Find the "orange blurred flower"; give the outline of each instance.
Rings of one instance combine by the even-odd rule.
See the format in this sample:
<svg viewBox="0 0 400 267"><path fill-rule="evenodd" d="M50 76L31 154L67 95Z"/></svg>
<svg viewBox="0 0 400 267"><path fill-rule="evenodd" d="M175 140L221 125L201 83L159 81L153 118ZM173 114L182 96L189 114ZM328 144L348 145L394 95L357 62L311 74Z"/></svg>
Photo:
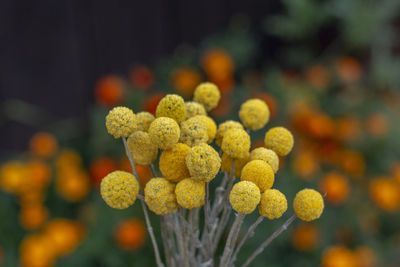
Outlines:
<svg viewBox="0 0 400 267"><path fill-rule="evenodd" d="M154 115L159 102L165 95L165 93L154 93L150 95L144 100L143 104L143 110L151 113Z"/></svg>
<svg viewBox="0 0 400 267"><path fill-rule="evenodd" d="M228 75L230 76L227 76L219 78L211 78L210 81L211 82L217 85L219 90L221 93L221 95L225 95L233 91L235 84L234 78L233 75Z"/></svg>
<svg viewBox="0 0 400 267"><path fill-rule="evenodd" d="M30 144L29 142L30 149L34 154L45 157L49 157L53 156L56 152L58 148L58 142L54 135L50 133L46 132L37 132L30 140Z"/></svg>
<svg viewBox="0 0 400 267"><path fill-rule="evenodd" d="M293 230L291 241L292 239L292 244L297 250L304 251L309 251L313 250L317 247L320 237L319 229L314 224L306 223L301 223Z"/></svg>
<svg viewBox="0 0 400 267"><path fill-rule="evenodd" d="M268 106L270 113L270 119L271 119L275 118L278 112L278 104L275 97L272 95L268 93L264 92L259 92L252 94L250 98L258 98L264 101Z"/></svg>
<svg viewBox="0 0 400 267"><path fill-rule="evenodd" d="M360 177L364 174L365 170L365 162L364 158L362 154L356 151L350 150L345 150L340 153L338 160L340 165L345 172L356 177Z"/></svg>
<svg viewBox="0 0 400 267"><path fill-rule="evenodd" d="M314 87L318 89L322 89L328 86L331 80L330 72L329 71L325 66L319 64L309 67L306 71L305 76L308 83Z"/></svg>
<svg viewBox="0 0 400 267"><path fill-rule="evenodd" d="M175 69L172 73L170 79L173 86L176 91L186 96L191 97L196 87L201 81L201 77L199 73L194 69L188 66L184 67L183 67Z"/></svg>
<svg viewBox="0 0 400 267"><path fill-rule="evenodd" d="M26 183L27 179L27 169L24 163L19 161L10 161L3 164L0 169L0 187L5 191L9 193L20 194L24 192L29 188L29 184Z"/></svg>
<svg viewBox="0 0 400 267"><path fill-rule="evenodd" d="M373 267L378 266L377 261L376 253L370 248L365 246L360 246L356 248L355 252L358 258L359 264L360 262L360 267Z"/></svg>
<svg viewBox="0 0 400 267"><path fill-rule="evenodd" d="M43 189L49 185L51 177L51 171L49 166L44 162L40 160L33 160L27 163L28 178L29 182L33 188L30 189L40 190Z"/></svg>
<svg viewBox="0 0 400 267"><path fill-rule="evenodd" d="M324 252L322 256L322 267L360 267L357 256L356 254L347 248L342 246L332 246L327 248Z"/></svg>
<svg viewBox="0 0 400 267"><path fill-rule="evenodd" d="M335 136L336 131L336 127L334 122L333 119L326 115L322 113L316 113L314 114L308 118L307 124L308 132L312 137L317 138L330 138Z"/></svg>
<svg viewBox="0 0 400 267"><path fill-rule="evenodd" d="M57 190L62 197L69 201L74 202L79 201L86 197L90 190L90 184L89 175L83 170L76 169L70 168L72 169L62 171L58 173L56 180L56 186Z"/></svg>
<svg viewBox="0 0 400 267"><path fill-rule="evenodd" d="M151 173L150 168L151 167L147 166L136 165L136 170L138 174L141 186L144 187L149 180L150 180L152 176ZM126 157L124 157L120 162L119 167L120 169L131 173L132 171L132 169L128 158Z"/></svg>
<svg viewBox="0 0 400 267"><path fill-rule="evenodd" d="M114 237L117 244L122 248L126 250L136 250L140 248L145 244L146 238L146 230L143 222L132 218L120 222L117 226L114 232Z"/></svg>
<svg viewBox="0 0 400 267"><path fill-rule="evenodd" d="M130 73L130 78L131 82L134 86L136 88L140 90L147 90L151 88L149 87L152 87L154 83L154 76L153 72L147 67L145 66L135 66Z"/></svg>
<svg viewBox="0 0 400 267"><path fill-rule="evenodd" d="M232 58L230 54L226 50L218 48L208 50L203 54L202 59L202 64L205 71L208 76L211 80L215 79L220 80L228 76L232 76L234 69L234 63Z"/></svg>
<svg viewBox="0 0 400 267"><path fill-rule="evenodd" d="M24 237L20 245L20 261L23 267L48 267L53 266L56 259L55 251L54 250L53 243L45 236L41 234L35 234Z"/></svg>
<svg viewBox="0 0 400 267"><path fill-rule="evenodd" d="M302 178L307 179L309 179L318 172L320 168L318 159L311 151L304 149L300 150L302 151L297 152L294 156L292 163L292 165L294 172Z"/></svg>
<svg viewBox="0 0 400 267"><path fill-rule="evenodd" d="M43 191L39 190L27 190L27 191L20 195L19 201L21 206L33 204L31 203L42 203L44 200L44 195Z"/></svg>
<svg viewBox="0 0 400 267"><path fill-rule="evenodd" d="M320 190L322 193L326 193L326 200L332 204L341 204L346 201L348 197L350 192L350 188L349 184L347 180L342 174L335 172L330 172L323 177L320 183Z"/></svg>
<svg viewBox="0 0 400 267"><path fill-rule="evenodd" d="M217 118L221 118L227 116L231 111L233 106L231 101L229 97L227 95L223 95L220 100L218 106L210 112L211 115Z"/></svg>
<svg viewBox="0 0 400 267"><path fill-rule="evenodd" d="M100 184L102 179L107 175L113 171L117 170L117 165L115 161L111 158L109 157L98 157L91 162L89 169L92 180L92 182L97 186L101 185Z"/></svg>
<svg viewBox="0 0 400 267"><path fill-rule="evenodd" d="M362 73L362 69L360 63L355 59L351 57L341 57L343 58L339 58L335 63L335 66L337 74L341 80L348 83L352 83L358 81L361 77Z"/></svg>
<svg viewBox="0 0 400 267"><path fill-rule="evenodd" d="M82 159L78 152L70 149L66 149L61 151L61 153L57 156L56 163L56 167L59 169L63 169L76 168L80 167L82 163Z"/></svg>
<svg viewBox="0 0 400 267"><path fill-rule="evenodd" d="M337 136L339 140L348 141L353 141L357 139L360 136L361 132L361 124L359 120L354 116L350 115L342 117L336 120L337 128Z"/></svg>
<svg viewBox="0 0 400 267"><path fill-rule="evenodd" d="M115 75L110 75L100 78L95 86L95 95L97 102L107 107L112 107L117 105L121 103L124 95L125 81L121 78Z"/></svg>
<svg viewBox="0 0 400 267"><path fill-rule="evenodd" d="M40 204L30 203L32 204L27 205L23 205L21 208L19 219L20 223L22 227L28 230L32 230L39 229L46 221L48 217L48 212L47 208Z"/></svg>
<svg viewBox="0 0 400 267"><path fill-rule="evenodd" d="M365 125L366 130L371 136L376 137L381 137L385 135L388 132L389 124L387 117L383 114L379 113L372 113L366 118Z"/></svg>
<svg viewBox="0 0 400 267"><path fill-rule="evenodd" d="M390 178L384 177L379 177L372 180L369 187L371 199L383 210L387 212L393 212L398 210L400 206L400 189L397 184L395 180Z"/></svg>

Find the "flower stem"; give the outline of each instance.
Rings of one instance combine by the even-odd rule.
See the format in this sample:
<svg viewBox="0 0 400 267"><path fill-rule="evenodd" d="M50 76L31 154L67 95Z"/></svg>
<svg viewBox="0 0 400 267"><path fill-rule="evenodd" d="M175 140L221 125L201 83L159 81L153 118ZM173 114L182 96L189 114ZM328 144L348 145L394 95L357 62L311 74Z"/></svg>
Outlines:
<svg viewBox="0 0 400 267"><path fill-rule="evenodd" d="M245 217L245 214L238 213L235 219L231 229L229 233L223 253L220 263L220 267L224 267L229 265L229 259L232 254L241 226Z"/></svg>

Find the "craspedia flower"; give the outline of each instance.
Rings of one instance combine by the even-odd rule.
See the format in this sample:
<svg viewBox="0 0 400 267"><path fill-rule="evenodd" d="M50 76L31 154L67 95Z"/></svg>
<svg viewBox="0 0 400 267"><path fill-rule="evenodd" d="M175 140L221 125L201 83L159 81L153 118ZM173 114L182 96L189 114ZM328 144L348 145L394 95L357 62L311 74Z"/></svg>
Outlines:
<svg viewBox="0 0 400 267"><path fill-rule="evenodd" d="M272 128L266 133L264 141L267 148L271 149L276 152L279 156L285 156L292 150L294 142L293 136L290 131L283 127L276 127Z"/></svg>
<svg viewBox="0 0 400 267"><path fill-rule="evenodd" d="M112 135L116 138L124 137L125 138L129 136L133 131L135 123L135 115L132 110L126 107L115 107L110 111L106 117L106 126L108 133Z"/></svg>
<svg viewBox="0 0 400 267"><path fill-rule="evenodd" d="M179 123L183 121L185 119L186 115L186 109L184 101L182 97L178 95L174 94L169 94L164 97L161 100L158 104L156 111L156 116L159 117L168 117L173 119L177 122Z"/></svg>
<svg viewBox="0 0 400 267"><path fill-rule="evenodd" d="M211 118L205 115L200 115L193 117L201 121L203 121L206 126L207 133L208 139L206 142L209 144L214 140L216 134L217 128L217 126L214 120Z"/></svg>
<svg viewBox="0 0 400 267"><path fill-rule="evenodd" d="M262 128L266 125L269 120L270 114L269 109L266 103L259 99L250 99L245 102L241 105L239 113L239 117L242 122L246 128L253 130L258 130Z"/></svg>
<svg viewBox="0 0 400 267"><path fill-rule="evenodd" d="M230 193L229 200L234 210L242 214L248 214L254 211L260 201L261 195L259 188L253 183L248 181L242 181L235 184L232 189Z"/></svg>
<svg viewBox="0 0 400 267"><path fill-rule="evenodd" d="M203 143L206 143L208 139L207 128L206 122L202 119L197 116L190 118L187 120L182 122L181 125L180 137L179 141L188 145L192 147L193 146Z"/></svg>
<svg viewBox="0 0 400 267"><path fill-rule="evenodd" d="M287 209L287 201L285 195L283 194L279 191L275 189L269 189L262 193L261 195L261 199L259 207L259 211L261 215L271 220L280 218Z"/></svg>
<svg viewBox="0 0 400 267"><path fill-rule="evenodd" d="M150 125L153 121L155 118L153 114L143 111L145 112L140 112L136 114L134 128L133 130L136 131L142 131L147 132Z"/></svg>
<svg viewBox="0 0 400 267"><path fill-rule="evenodd" d="M220 168L221 164L221 160L217 152L210 146L206 144L200 144L200 145L192 147L190 151L186 158L186 164L189 170L191 178L197 180L208 182L214 178L217 174Z"/></svg>
<svg viewBox="0 0 400 267"><path fill-rule="evenodd" d="M139 185L135 177L131 174L127 172L121 171L114 171L103 178L100 188L101 193L102 197L107 204L111 207L117 209L125 209L132 205L135 201L139 190Z"/></svg>
<svg viewBox="0 0 400 267"><path fill-rule="evenodd" d="M189 171L186 165L186 157L191 149L188 145L180 143L176 143L172 148L168 150L164 150L161 154L159 161L159 167L162 174L166 179L172 182L176 182L180 181L185 178L189 177L190 175Z"/></svg>
<svg viewBox="0 0 400 267"><path fill-rule="evenodd" d="M141 131L137 131L132 133L128 139L128 146L133 160L135 164L142 165L150 165L157 158L158 152L158 148L152 141L149 134L146 132Z"/></svg>
<svg viewBox="0 0 400 267"><path fill-rule="evenodd" d="M168 149L178 142L180 135L180 130L179 126L176 121L170 118L165 117L156 118L151 124L148 131L152 142L157 145L161 149Z"/></svg>
<svg viewBox="0 0 400 267"><path fill-rule="evenodd" d="M217 106L221 96L220 92L218 88L215 84L208 82L204 82L206 83L202 83L195 88L193 100L203 105L208 112Z"/></svg>
<svg viewBox="0 0 400 267"><path fill-rule="evenodd" d="M176 196L174 192L175 190L175 184L171 183L171 182L164 178L152 178L146 185L144 190L145 196L145 201L151 211L152 211L158 215L164 215L170 213L176 212L178 208L178 204L176 200Z"/></svg>
<svg viewBox="0 0 400 267"><path fill-rule="evenodd" d="M297 193L293 203L294 210L296 214L301 220L306 221L311 221L319 218L323 211L324 207L324 202L322 197L320 193L312 189L303 189Z"/></svg>
<svg viewBox="0 0 400 267"><path fill-rule="evenodd" d="M205 197L205 183L202 181L198 181L188 178L181 180L176 186L175 191L177 201L180 206L187 209L191 209L200 207L204 205Z"/></svg>
<svg viewBox="0 0 400 267"><path fill-rule="evenodd" d="M249 162L243 167L241 174L241 180L244 181L250 181L256 184L259 188L261 192L263 192L268 189L271 188L274 182L274 173L270 165L265 162L266 161L258 160L254 160Z"/></svg>
<svg viewBox="0 0 400 267"><path fill-rule="evenodd" d="M278 171L279 167L279 158L278 156L273 150L262 147L260 147L252 150L250 154L250 160L262 160L269 164L274 172L275 173Z"/></svg>
<svg viewBox="0 0 400 267"><path fill-rule="evenodd" d="M220 147L221 147L223 138L225 133L230 129L242 129L243 131L243 125L240 123L235 121L229 120L219 124L216 134L215 138L216 140L216 144Z"/></svg>
<svg viewBox="0 0 400 267"><path fill-rule="evenodd" d="M240 177L243 167L249 162L249 158L247 157L246 157L242 159L236 159L236 160L232 158L225 153L223 153L221 160L221 169L229 174L230 174L232 167L233 161L235 161L234 164L234 176L236 177Z"/></svg>
<svg viewBox="0 0 400 267"><path fill-rule="evenodd" d="M200 115L207 115L207 113L203 105L199 103L192 101L188 101L190 102L185 102L186 114L186 118L184 119L188 119L195 116Z"/></svg>
<svg viewBox="0 0 400 267"><path fill-rule="evenodd" d="M251 146L251 142L250 137L247 132L242 129L240 129L234 128L227 131L224 135L221 147L222 151L231 157L236 159L240 158L244 158L249 156L249 151Z"/></svg>

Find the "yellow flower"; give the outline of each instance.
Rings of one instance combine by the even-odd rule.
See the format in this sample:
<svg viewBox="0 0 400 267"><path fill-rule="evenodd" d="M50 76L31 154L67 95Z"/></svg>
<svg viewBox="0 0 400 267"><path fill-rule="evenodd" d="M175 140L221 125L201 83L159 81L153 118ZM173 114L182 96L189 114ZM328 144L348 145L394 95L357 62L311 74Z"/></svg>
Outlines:
<svg viewBox="0 0 400 267"><path fill-rule="evenodd" d="M223 138L227 130L236 128L237 129L242 129L243 131L243 125L238 122L230 120L229 120L219 124L215 139L216 139L216 144L220 147L221 147Z"/></svg>
<svg viewBox="0 0 400 267"><path fill-rule="evenodd" d="M126 107L115 107L110 111L106 117L106 126L108 133L114 136L114 138L127 137L132 133L134 128L135 122L135 115L132 110Z"/></svg>
<svg viewBox="0 0 400 267"><path fill-rule="evenodd" d="M264 141L267 148L271 149L276 152L279 156L285 156L291 151L293 147L294 141L293 137L290 131L283 127L275 127L273 128L272 128L266 133Z"/></svg>
<svg viewBox="0 0 400 267"><path fill-rule="evenodd" d="M136 114L134 127L134 131L140 131L147 132L150 125L155 118L152 113L146 112L140 112Z"/></svg>
<svg viewBox="0 0 400 267"><path fill-rule="evenodd" d="M139 190L139 185L135 177L131 174L127 172L121 171L114 171L103 178L100 188L101 193L102 197L107 204L111 207L117 209L123 209L127 208L132 205L135 201Z"/></svg>
<svg viewBox="0 0 400 267"><path fill-rule="evenodd" d="M176 196L174 192L175 190L175 185L164 178L152 178L146 185L144 190L145 196L145 201L151 211L152 211L158 215L164 215L170 213L176 212L178 208L178 204L176 200Z"/></svg>
<svg viewBox="0 0 400 267"><path fill-rule="evenodd" d="M207 130L207 126L205 120L204 120L198 117L200 116L195 116L181 123L181 132L180 139L179 141L188 145L192 147L193 146L203 143L206 143L208 139Z"/></svg>
<svg viewBox="0 0 400 267"><path fill-rule="evenodd" d="M279 158L278 156L273 150L262 147L258 147L260 148L256 148L250 152L250 160L262 160L269 164L275 173L278 171L279 167Z"/></svg>
<svg viewBox="0 0 400 267"><path fill-rule="evenodd" d="M161 117L155 119L151 124L148 131L152 142L157 145L161 149L168 149L178 142L180 134L180 130L179 126L176 121L170 118L165 117Z"/></svg>
<svg viewBox="0 0 400 267"><path fill-rule="evenodd" d="M176 186L175 192L177 201L180 206L184 208L189 209L198 208L204 205L205 197L205 183L201 181L197 181L189 178L186 178L179 182Z"/></svg>
<svg viewBox="0 0 400 267"><path fill-rule="evenodd" d="M269 120L270 114L269 109L266 103L259 99L250 99L245 102L241 105L239 113L239 117L242 122L246 128L253 130L258 130L262 128L266 125Z"/></svg>
<svg viewBox="0 0 400 267"><path fill-rule="evenodd" d="M244 158L249 156L249 151L251 146L251 142L250 137L247 132L242 129L240 129L234 128L227 131L224 135L221 147L222 151L231 157L236 159L240 158Z"/></svg>
<svg viewBox="0 0 400 267"><path fill-rule="evenodd" d="M259 211L261 215L271 220L280 218L287 209L287 201L285 195L283 194L279 191L275 189L269 189L262 193L261 195L261 199L259 207Z"/></svg>
<svg viewBox="0 0 400 267"><path fill-rule="evenodd" d="M225 153L223 153L221 160L221 169L229 174L230 174L232 167L232 166L234 159L230 157ZM240 177L243 167L248 163L249 159L250 158L246 157L242 159L237 159L235 160L234 171L234 176L236 177Z"/></svg>
<svg viewBox="0 0 400 267"><path fill-rule="evenodd" d="M203 121L206 126L208 139L207 142L209 145L214 139L216 134L217 128L217 126L214 120L211 118L205 115L199 115L192 118L196 118L199 120Z"/></svg>
<svg viewBox="0 0 400 267"><path fill-rule="evenodd" d="M312 189L303 189L297 193L293 203L294 210L296 214L301 220L306 221L311 221L319 218L323 211L324 207L324 202L322 197L320 193Z"/></svg>
<svg viewBox="0 0 400 267"><path fill-rule="evenodd" d="M249 214L255 210L260 201L261 196L259 188L253 183L248 181L242 181L235 184L231 190L229 200L231 204L233 209L238 212L244 214Z"/></svg>
<svg viewBox="0 0 400 267"><path fill-rule="evenodd" d="M174 119L178 124L180 123L185 119L186 115L186 109L184 101L182 97L178 95L174 94L168 94L160 100L156 110L156 116L159 117L168 117Z"/></svg>
<svg viewBox="0 0 400 267"><path fill-rule="evenodd" d="M186 113L186 117L185 120L195 116L198 115L207 115L207 113L203 105L199 103L190 101L189 102L185 102Z"/></svg>
<svg viewBox="0 0 400 267"><path fill-rule="evenodd" d="M221 164L221 160L217 152L210 146L206 144L200 144L200 145L192 147L190 151L186 158L186 164L189 170L192 179L208 182L212 180L217 174L220 168Z"/></svg>
<svg viewBox="0 0 400 267"><path fill-rule="evenodd" d="M161 154L159 161L159 167L162 174L166 179L172 182L176 182L180 181L185 178L189 177L190 175L188 168L187 168L185 159L189 152L190 148L187 144L177 143L172 148L168 150L164 150Z"/></svg>
<svg viewBox="0 0 400 267"><path fill-rule="evenodd" d="M133 160L135 164L142 165L149 165L156 160L158 153L158 147L152 142L148 133L141 131L136 131L129 136L128 142L128 146Z"/></svg>
<svg viewBox="0 0 400 267"><path fill-rule="evenodd" d="M252 160L246 164L242 170L241 176L241 180L244 181L250 181L256 184L259 188L261 192L263 192L268 189L271 188L274 182L274 173L270 165L265 162L266 161L258 160Z"/></svg>
<svg viewBox="0 0 400 267"><path fill-rule="evenodd" d="M194 94L193 100L203 105L208 112L217 106L221 96L220 92L218 88L215 84L208 82L204 82L206 83L202 83L196 87Z"/></svg>

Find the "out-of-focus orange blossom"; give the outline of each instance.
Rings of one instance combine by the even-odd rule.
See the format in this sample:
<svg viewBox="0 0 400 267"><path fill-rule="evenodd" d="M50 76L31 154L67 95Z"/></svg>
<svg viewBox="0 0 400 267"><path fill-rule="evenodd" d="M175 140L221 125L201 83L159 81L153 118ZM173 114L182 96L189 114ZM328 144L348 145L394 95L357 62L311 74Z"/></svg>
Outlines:
<svg viewBox="0 0 400 267"><path fill-rule="evenodd" d="M330 72L329 71L325 66L318 64L310 67L306 70L305 77L308 83L315 88L319 89L323 89L327 87L329 84L331 80Z"/></svg>
<svg viewBox="0 0 400 267"><path fill-rule="evenodd" d="M142 221L136 219L130 218L132 219L127 219L119 223L115 229L114 233L114 237L117 245L124 249L129 250L136 250L140 248L145 244L146 238L146 229Z"/></svg>
<svg viewBox="0 0 400 267"><path fill-rule="evenodd" d="M302 151L297 152L294 156L292 163L292 165L294 172L302 178L307 179L309 179L318 172L320 168L319 161L311 151L304 149L300 150Z"/></svg>
<svg viewBox="0 0 400 267"><path fill-rule="evenodd" d="M29 145L31 152L37 155L44 157L50 157L54 155L57 151L58 147L58 142L54 135L50 133L46 132L37 132L30 140Z"/></svg>
<svg viewBox="0 0 400 267"><path fill-rule="evenodd" d="M208 50L203 54L202 59L202 64L204 69L210 80L219 79L224 78L228 76L231 76L234 71L234 63L232 58L230 54L226 50L218 48Z"/></svg>
<svg viewBox="0 0 400 267"><path fill-rule="evenodd" d="M34 189L39 190L40 190L48 186L50 182L51 176L51 171L49 166L44 162L40 160L33 160L27 163L28 178L29 182Z"/></svg>
<svg viewBox="0 0 400 267"><path fill-rule="evenodd" d="M221 95L225 95L233 91L235 84L233 74L223 77L211 78L210 81L211 82L218 86L218 88L221 93Z"/></svg>
<svg viewBox="0 0 400 267"><path fill-rule="evenodd" d="M333 119L326 115L321 113L316 113L309 117L307 123L308 133L312 136L316 138L329 138L334 137L336 131L335 130L335 124L333 120Z"/></svg>
<svg viewBox="0 0 400 267"><path fill-rule="evenodd" d="M27 175L27 169L24 163L19 161L10 161L3 164L0 169L0 185L3 190L9 193L20 194L27 190L27 185L26 181Z"/></svg>
<svg viewBox="0 0 400 267"><path fill-rule="evenodd" d="M80 169L71 168L71 169L61 171L57 174L56 181L56 186L57 190L62 197L69 201L74 202L79 201L86 197L90 190L90 182L89 175L84 170Z"/></svg>
<svg viewBox="0 0 400 267"><path fill-rule="evenodd" d="M358 266L363 267L373 267L378 266L377 263L378 265L376 254L372 249L366 246L360 246L356 248L355 252L356 254L360 265Z"/></svg>
<svg viewBox="0 0 400 267"><path fill-rule="evenodd" d="M223 95L220 100L217 107L210 112L211 116L218 117L216 118L221 118L227 116L231 111L233 107L233 105L228 95Z"/></svg>
<svg viewBox="0 0 400 267"><path fill-rule="evenodd" d="M361 122L354 116L350 115L342 117L336 120L337 128L337 136L339 140L348 141L353 141L360 137L361 131L361 127L362 129Z"/></svg>
<svg viewBox="0 0 400 267"><path fill-rule="evenodd" d="M33 203L42 203L44 200L44 192L39 190L27 190L27 191L20 195L19 201L21 206L25 205L29 205Z"/></svg>
<svg viewBox="0 0 400 267"><path fill-rule="evenodd" d="M253 94L252 93L251 98L258 98L264 101L268 106L270 113L270 119L274 119L276 116L278 112L278 105L277 101L274 96L268 93L264 92L257 92Z"/></svg>
<svg viewBox="0 0 400 267"><path fill-rule="evenodd" d="M154 116L158 104L160 101L165 95L165 93L155 93L148 95L146 99L144 100L142 105L143 105L142 109L145 111L152 113Z"/></svg>
<svg viewBox="0 0 400 267"><path fill-rule="evenodd" d="M362 68L360 63L355 59L351 57L341 57L343 58L339 58L335 63L335 66L338 77L343 81L348 83L352 83L357 81L361 78L362 72Z"/></svg>
<svg viewBox="0 0 400 267"><path fill-rule="evenodd" d="M357 255L354 252L347 248L342 246L334 246L327 248L324 252L322 256L322 267L360 267L360 263L359 263Z"/></svg>
<svg viewBox="0 0 400 267"><path fill-rule="evenodd" d="M72 167L75 168L80 167L82 163L82 158L79 154L79 153L74 150L69 149L65 149L60 152L56 159L56 167L60 170L64 169L68 169Z"/></svg>
<svg viewBox="0 0 400 267"><path fill-rule="evenodd" d="M56 259L56 255L53 242L46 236L42 234L33 234L25 237L22 241L20 245L20 262L23 267L48 267L53 266Z"/></svg>
<svg viewBox="0 0 400 267"><path fill-rule="evenodd" d="M368 133L369 134L374 137L381 137L385 135L388 131L389 127L389 123L387 118L384 114L378 113L372 113L366 118L365 125L365 129Z"/></svg>
<svg viewBox="0 0 400 267"><path fill-rule="evenodd" d="M117 170L117 163L112 158L108 157L98 157L91 162L89 169L92 180L92 181L96 186L100 186L101 181L105 176L113 171Z"/></svg>
<svg viewBox="0 0 400 267"><path fill-rule="evenodd" d="M292 234L292 239L291 237L292 244L297 250L302 251L309 251L314 250L317 246L320 238L320 234L319 230L316 225L308 223L301 223L295 228Z"/></svg>
<svg viewBox="0 0 400 267"><path fill-rule="evenodd" d="M131 71L129 76L130 80L134 87L140 90L146 90L150 89L153 85L155 80L153 72L147 67L145 66L135 66Z"/></svg>
<svg viewBox="0 0 400 267"><path fill-rule="evenodd" d="M19 219L20 223L22 227L28 230L32 230L39 229L46 221L48 217L48 212L47 208L40 204L30 203L32 204L27 205L23 205L21 208Z"/></svg>
<svg viewBox="0 0 400 267"><path fill-rule="evenodd" d="M151 173L150 168L151 167L147 166L136 165L136 170L138 174L141 186L143 186L143 188L152 177ZM125 157L120 161L119 168L120 169L127 172L132 172L132 169L128 158L126 157Z"/></svg>
<svg viewBox="0 0 400 267"><path fill-rule="evenodd" d="M371 198L375 203L379 207L383 210L387 212L394 212L398 210L400 206L400 188L394 179L387 177L379 177L372 180L369 185L370 195Z"/></svg>
<svg viewBox="0 0 400 267"><path fill-rule="evenodd" d="M340 153L339 159L339 163L343 170L349 174L357 178L362 176L364 174L365 170L365 162L364 158L362 154L356 151L352 150L345 150Z"/></svg>
<svg viewBox="0 0 400 267"><path fill-rule="evenodd" d="M347 199L349 195L350 191L350 186L346 178L341 174L337 172L330 172L321 179L319 187L321 192L326 194L325 198L329 203L338 205L344 203Z"/></svg>
<svg viewBox="0 0 400 267"><path fill-rule="evenodd" d="M171 83L175 90L185 96L190 97L191 97L196 87L201 81L201 77L199 73L194 69L188 66L184 67L183 67L175 69L172 73L170 79Z"/></svg>
<svg viewBox="0 0 400 267"><path fill-rule="evenodd" d="M112 107L117 105L121 103L123 99L124 94L125 82L122 78L115 75L109 75L99 79L95 86L95 95L97 102L107 107Z"/></svg>

